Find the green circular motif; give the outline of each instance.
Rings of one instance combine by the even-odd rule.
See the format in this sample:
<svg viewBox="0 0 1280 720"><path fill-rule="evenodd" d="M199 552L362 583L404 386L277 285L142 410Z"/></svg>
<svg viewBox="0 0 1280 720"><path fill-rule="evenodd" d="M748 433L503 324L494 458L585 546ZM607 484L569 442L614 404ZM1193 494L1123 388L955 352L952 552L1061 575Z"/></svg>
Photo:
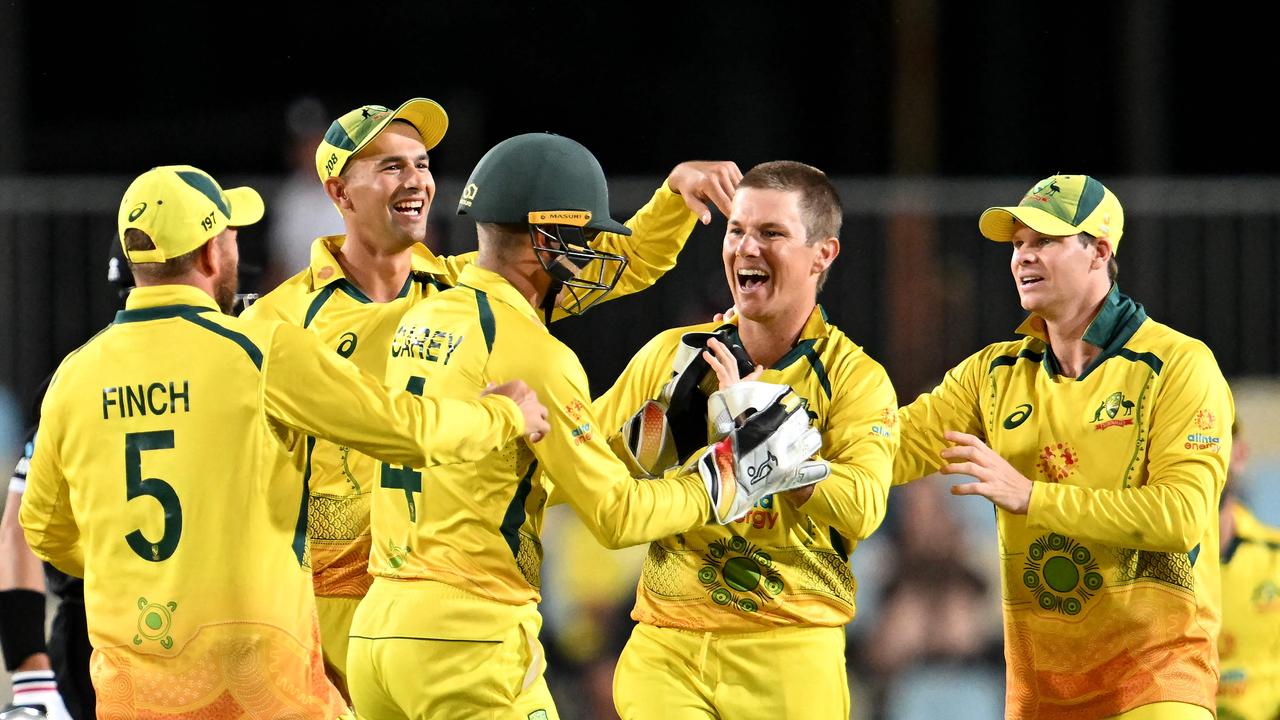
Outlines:
<svg viewBox="0 0 1280 720"><path fill-rule="evenodd" d="M772 595L776 595L783 590L784 584L780 577L776 576L766 576L763 582L765 587L766 591Z"/></svg>
<svg viewBox="0 0 1280 720"><path fill-rule="evenodd" d="M725 552L725 549L722 543L717 542L710 545L708 549L709 553L714 559L718 559L724 556Z"/></svg>
<svg viewBox="0 0 1280 720"><path fill-rule="evenodd" d="M750 598L743 598L738 601L737 605L739 609L745 612L756 612L758 609L756 602Z"/></svg>
<svg viewBox="0 0 1280 720"><path fill-rule="evenodd" d="M1099 573L1091 572L1084 575L1083 582L1085 587L1090 590L1097 590L1103 585L1103 578Z"/></svg>
<svg viewBox="0 0 1280 720"><path fill-rule="evenodd" d="M728 590L722 587L715 590L711 593L711 599L718 605L727 605L732 601L732 596Z"/></svg>
<svg viewBox="0 0 1280 720"><path fill-rule="evenodd" d="M159 614L154 612L146 614L145 621L146 625L153 631L158 630L163 626L163 620Z"/></svg>
<svg viewBox="0 0 1280 720"><path fill-rule="evenodd" d="M1062 535L1054 533L1049 536L1048 543L1049 548L1053 550L1061 550L1065 548L1066 544L1066 538Z"/></svg>
<svg viewBox="0 0 1280 720"><path fill-rule="evenodd" d="M757 550L751 557L760 565L767 568L772 566L772 559L767 553L761 550Z"/></svg>
<svg viewBox="0 0 1280 720"><path fill-rule="evenodd" d="M1057 602L1057 597L1048 592L1044 592L1039 595L1038 599L1040 607L1045 610L1052 610L1055 606Z"/></svg>
<svg viewBox="0 0 1280 720"><path fill-rule="evenodd" d="M1034 561L1038 561L1042 559L1045 553L1044 547L1038 543L1031 545L1028 551L1030 558Z"/></svg>
<svg viewBox="0 0 1280 720"><path fill-rule="evenodd" d="M1088 564L1091 559L1091 553L1085 546L1079 546L1072 551L1072 560L1078 565L1082 566Z"/></svg>
<svg viewBox="0 0 1280 720"><path fill-rule="evenodd" d="M1069 615L1076 615L1081 611L1082 605L1079 599L1074 597L1067 597L1062 602L1062 608L1065 613Z"/></svg>
<svg viewBox="0 0 1280 720"><path fill-rule="evenodd" d="M1047 584L1054 590L1060 592L1069 592L1075 588L1080 578L1079 569L1071 560L1064 556L1055 556L1047 561L1044 566L1044 577Z"/></svg>
<svg viewBox="0 0 1280 720"><path fill-rule="evenodd" d="M705 565L698 572L698 579L704 584L713 584L716 580L716 572L715 568L709 565Z"/></svg>
<svg viewBox="0 0 1280 720"><path fill-rule="evenodd" d="M1027 570L1024 572L1023 579L1024 585L1028 588L1035 588L1039 582L1039 575L1033 570Z"/></svg>
<svg viewBox="0 0 1280 720"><path fill-rule="evenodd" d="M741 552L745 550L747 546L747 541L742 536L734 536L730 541L730 549L736 552Z"/></svg>
<svg viewBox="0 0 1280 720"><path fill-rule="evenodd" d="M729 560L724 564L723 571L724 581L733 589L742 592L754 590L760 583L761 571L756 562L746 557L736 557Z"/></svg>

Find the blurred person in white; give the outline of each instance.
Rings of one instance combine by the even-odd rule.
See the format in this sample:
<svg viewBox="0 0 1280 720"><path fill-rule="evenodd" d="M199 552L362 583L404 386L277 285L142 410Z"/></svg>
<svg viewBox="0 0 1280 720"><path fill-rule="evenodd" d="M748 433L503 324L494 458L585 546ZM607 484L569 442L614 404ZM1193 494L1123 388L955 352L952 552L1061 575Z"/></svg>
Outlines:
<svg viewBox="0 0 1280 720"><path fill-rule="evenodd" d="M269 204L268 268L262 287L271 288L309 263L312 240L317 237L339 234L344 231L341 216L335 212L321 185L315 180L315 152L330 123L329 115L320 100L309 96L296 99L289 107L285 117L289 138L287 154L288 176Z"/></svg>

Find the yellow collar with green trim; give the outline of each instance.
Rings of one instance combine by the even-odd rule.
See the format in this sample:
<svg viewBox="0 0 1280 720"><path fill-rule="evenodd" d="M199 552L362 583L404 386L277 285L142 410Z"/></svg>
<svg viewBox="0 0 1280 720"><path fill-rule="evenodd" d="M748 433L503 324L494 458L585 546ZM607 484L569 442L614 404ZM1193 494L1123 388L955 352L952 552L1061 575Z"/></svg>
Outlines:
<svg viewBox="0 0 1280 720"><path fill-rule="evenodd" d="M180 284L168 284L164 285L146 286L137 287L130 292L126 300L125 309L130 310L177 305L188 305L220 311L215 300L202 289L190 285Z"/></svg>
<svg viewBox="0 0 1280 720"><path fill-rule="evenodd" d="M311 290L315 291L335 281L346 277L344 272L335 254L340 251L346 240L345 234L318 237L312 244L309 267L311 276ZM435 275L445 274L446 269L443 261L422 243L415 243L411 248L411 272L420 272Z"/></svg>
<svg viewBox="0 0 1280 720"><path fill-rule="evenodd" d="M492 299L498 299L541 326L542 322L533 306L508 280L499 274L472 263L465 266L459 275L458 284L483 292Z"/></svg>

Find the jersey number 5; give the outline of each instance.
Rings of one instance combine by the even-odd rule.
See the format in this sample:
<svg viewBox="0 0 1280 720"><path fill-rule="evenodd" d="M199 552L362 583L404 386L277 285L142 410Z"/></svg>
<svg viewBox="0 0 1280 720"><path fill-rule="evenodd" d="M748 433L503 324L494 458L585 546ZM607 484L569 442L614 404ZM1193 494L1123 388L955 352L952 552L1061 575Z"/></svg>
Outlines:
<svg viewBox="0 0 1280 720"><path fill-rule="evenodd" d="M146 561L161 562L172 556L176 549L182 532L182 509L176 492L170 484L159 478L142 478L141 455L143 451L169 449L174 448L174 432L169 430L125 434L125 456L127 500L131 501L142 496L150 496L157 500L164 511L164 526L161 538L156 542L149 541L138 528L126 535L126 540L133 551Z"/></svg>

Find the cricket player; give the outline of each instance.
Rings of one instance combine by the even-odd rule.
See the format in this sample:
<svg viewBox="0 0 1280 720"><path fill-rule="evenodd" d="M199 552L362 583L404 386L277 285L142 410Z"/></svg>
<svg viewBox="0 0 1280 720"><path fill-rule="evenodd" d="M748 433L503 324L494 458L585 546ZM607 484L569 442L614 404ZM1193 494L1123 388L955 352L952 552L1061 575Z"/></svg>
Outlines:
<svg viewBox="0 0 1280 720"><path fill-rule="evenodd" d="M1011 244L1011 273L1028 318L1018 329L1023 339L989 345L947 372L940 385L900 410L902 445L895 462L894 482L906 482L937 471L974 476L977 481L952 487L954 495L983 495L996 506L1002 573L1007 675L1006 713L1009 718L1085 720L1104 717L1180 719L1212 718L1218 680L1216 642L1221 615L1216 511L1230 455L1234 400L1210 350L1202 343L1153 320L1115 285L1115 257L1124 229L1124 213L1114 193L1086 175L1055 175L1035 184L1016 206L988 208L978 220L983 236Z"/></svg>
<svg viewBox="0 0 1280 720"><path fill-rule="evenodd" d="M614 442L640 475L660 474L687 451L708 441L706 424L688 421L719 383L738 380L738 364L730 347L762 381L787 385L803 398L823 441L820 456L830 464L831 476L810 488L764 498L736 523L696 528L652 542L644 565L632 617L638 622L615 670L615 704L621 718L849 718L850 703L845 664L845 625L855 616L855 584L848 556L883 520L897 441L896 396L884 369L832 323L816 298L840 249L841 203L824 173L800 162L780 161L757 165L745 174L735 194L722 250L724 267L737 315L728 322L677 328L659 334L640 350L610 390L597 401L598 419L606 429L627 428ZM675 453L655 451L653 437Z"/></svg>
<svg viewBox="0 0 1280 720"><path fill-rule="evenodd" d="M311 330L324 344L376 377L383 377L391 338L406 309L443 288L455 286L462 268L474 261L475 253L454 257L437 257L423 243L435 188L427 154L443 139L449 121L444 110L432 100L415 97L394 110L370 104L336 119L316 151L316 168L326 192L343 217L346 234L315 239L310 265L249 308L247 317L276 319ZM309 505L309 560L313 571L326 661L339 687L344 686L348 631L352 614L373 578L368 574L370 494L377 481L372 459L343 446L316 439L304 467L311 490ZM647 287L671 267L699 216L708 223L711 215L704 201L725 207L741 172L729 162L695 162L678 165L652 199L629 223L634 239L607 232L596 237L595 248L629 259L611 296L624 295ZM566 315L558 308L549 312L553 319Z"/></svg>
<svg viewBox="0 0 1280 720"><path fill-rule="evenodd" d="M311 333L283 324L223 316L234 300L238 254L235 228L257 222L264 212L260 196L249 187L223 191L210 175L190 166L166 166L143 173L125 192L118 218L123 247L138 285L113 323L63 361L47 390L20 515L27 541L38 556L83 579L99 717L278 717L334 718L346 709L323 672L309 571L301 563L305 540L305 484L297 480L307 436L325 437L397 463L449 463L478 458L522 435L545 431L544 408L517 382L485 398L437 400L384 390L380 382L329 351Z"/></svg>
<svg viewBox="0 0 1280 720"><path fill-rule="evenodd" d="M1280 529L1263 523L1249 509L1240 494L1239 479L1246 470L1248 452L1237 422L1232 429L1233 440L1229 476L1219 512L1222 601L1222 625L1217 644L1221 661L1217 700L1218 720L1274 720L1280 716Z"/></svg>
<svg viewBox="0 0 1280 720"><path fill-rule="evenodd" d="M374 583L354 616L348 662L350 686L357 714L370 718L554 718L558 715L543 678L545 658L538 640L542 520L546 505L566 501L602 544L613 549L740 517L764 494L817 481L828 473L825 462L808 460L821 443L802 406L788 388L755 383L742 395L718 395L710 400L728 417L728 436L695 456L696 471L637 482L611 450L593 412L586 375L573 351L549 335L540 312L549 297L576 295L581 306L601 296L598 274L583 278L580 270L598 262L618 264L587 246L586 236L596 231L627 235L628 229L611 219L603 170L588 150L567 137L527 133L499 143L478 162L458 210L476 221L480 250L474 262L461 270L457 286L413 307L403 318L388 352L387 385L457 397L469 397L497 377L520 371L548 405L551 431L537 446L514 441L479 461L424 469L383 464L371 506ZM733 425L744 398L756 410L740 428Z"/></svg>

